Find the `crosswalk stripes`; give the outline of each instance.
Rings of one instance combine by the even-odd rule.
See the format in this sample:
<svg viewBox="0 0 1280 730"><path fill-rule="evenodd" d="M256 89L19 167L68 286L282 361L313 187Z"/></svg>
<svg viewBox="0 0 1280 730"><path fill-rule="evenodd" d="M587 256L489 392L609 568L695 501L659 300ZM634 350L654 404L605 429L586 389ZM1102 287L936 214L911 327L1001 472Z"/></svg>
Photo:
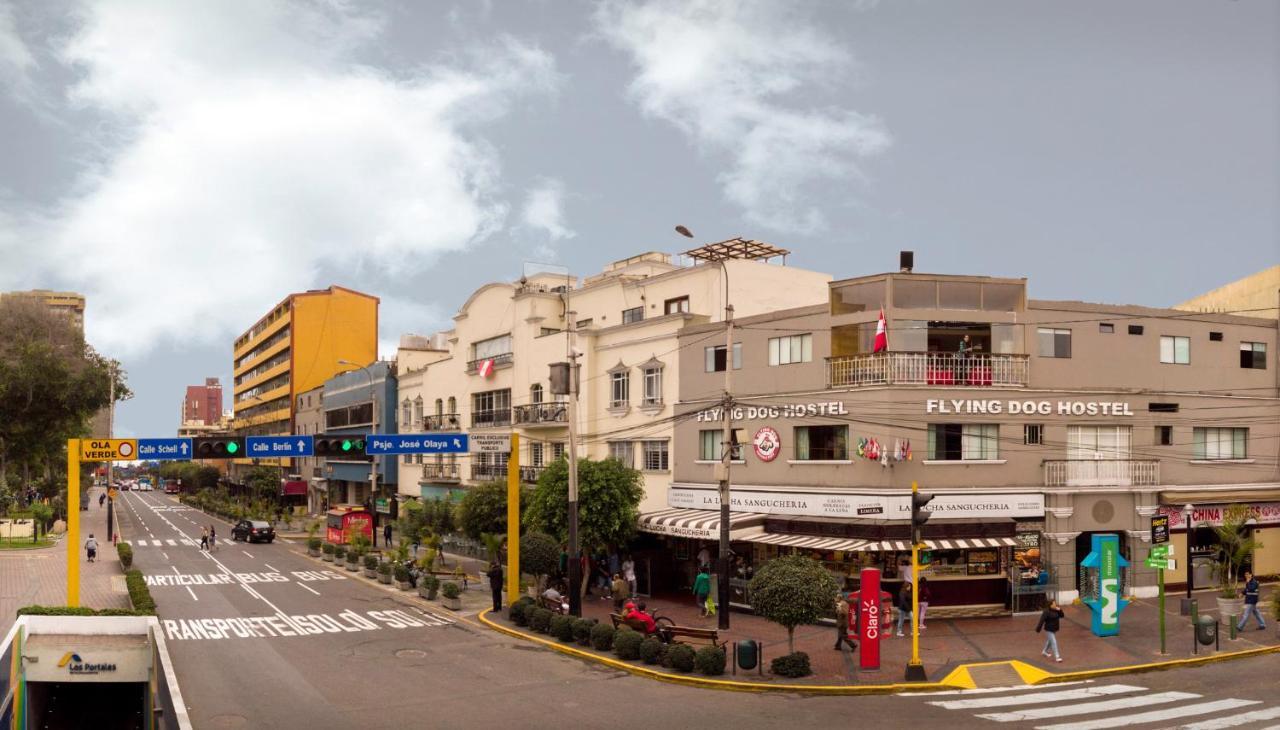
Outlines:
<svg viewBox="0 0 1280 730"><path fill-rule="evenodd" d="M1000 723L1035 723L1036 730L1105 730L1155 724L1161 727L1177 726L1182 730L1217 730L1240 728L1263 730L1260 725L1271 725L1264 730L1280 730L1280 725L1267 723L1280 717L1280 707L1257 707L1263 701L1237 698L1208 698L1196 693L1177 691L1152 691L1144 687L1125 684L1092 684L1091 679L1082 682L1042 685L1022 685L929 693L900 693L899 696L913 698L944 710L972 712L974 718ZM1078 685L1070 689L1061 689L1066 684ZM941 695L948 699L932 699Z"/></svg>
<svg viewBox="0 0 1280 730"><path fill-rule="evenodd" d="M130 541L130 544L135 547L162 547L166 546L175 547L180 545L194 547L199 544L195 540L185 539L141 539Z"/></svg>

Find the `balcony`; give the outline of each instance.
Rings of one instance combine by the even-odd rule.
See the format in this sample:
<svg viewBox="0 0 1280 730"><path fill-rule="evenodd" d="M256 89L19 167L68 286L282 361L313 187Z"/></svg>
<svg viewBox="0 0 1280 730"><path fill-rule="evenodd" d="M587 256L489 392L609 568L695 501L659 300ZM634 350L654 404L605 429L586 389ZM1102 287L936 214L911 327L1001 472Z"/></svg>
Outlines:
<svg viewBox="0 0 1280 730"><path fill-rule="evenodd" d="M510 366L513 361L513 353L508 352L490 357L473 360L468 362L466 372L469 374L477 374L480 364L488 360L492 360L495 369L502 367Z"/></svg>
<svg viewBox="0 0 1280 730"><path fill-rule="evenodd" d="M471 464L471 477L472 481L504 481L507 477L507 464L498 465L492 464Z"/></svg>
<svg viewBox="0 0 1280 730"><path fill-rule="evenodd" d="M436 483L455 483L460 481L458 463L441 462L443 463L424 463L422 466L422 481Z"/></svg>
<svg viewBox="0 0 1280 730"><path fill-rule="evenodd" d="M521 466L519 469L521 482L527 484L536 484L541 474L545 471L546 466Z"/></svg>
<svg viewBox="0 0 1280 730"><path fill-rule="evenodd" d="M887 385L914 385L980 387L1026 387L1029 367L1028 356L1023 354L967 354L928 352L883 352L879 353L826 358L829 387Z"/></svg>
<svg viewBox="0 0 1280 730"><path fill-rule="evenodd" d="M450 414L430 415L423 417L422 422L423 430L428 432L441 431L456 431L461 429L459 413L451 413Z"/></svg>
<svg viewBox="0 0 1280 730"><path fill-rule="evenodd" d="M514 406L514 421L516 425L527 426L558 426L567 424L567 403L561 402L548 402Z"/></svg>
<svg viewBox="0 0 1280 730"><path fill-rule="evenodd" d="M1045 487L1106 486L1158 486L1160 477L1160 460L1102 459L1043 460Z"/></svg>
<svg viewBox="0 0 1280 730"><path fill-rule="evenodd" d="M488 410L474 411L471 416L471 426L474 428L497 427L507 427L511 426L512 420L512 412L510 408Z"/></svg>

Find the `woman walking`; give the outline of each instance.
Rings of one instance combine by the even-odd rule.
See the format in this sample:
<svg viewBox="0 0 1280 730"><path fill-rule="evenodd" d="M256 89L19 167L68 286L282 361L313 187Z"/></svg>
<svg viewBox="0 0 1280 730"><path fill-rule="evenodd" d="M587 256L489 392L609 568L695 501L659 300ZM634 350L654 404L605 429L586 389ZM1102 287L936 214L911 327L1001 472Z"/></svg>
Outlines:
<svg viewBox="0 0 1280 730"><path fill-rule="evenodd" d="M919 592L918 603L918 623L920 631L925 631L925 626L926 612L928 607L931 595L930 591L927 585L927 577L921 576L918 580L918 588Z"/></svg>
<svg viewBox="0 0 1280 730"><path fill-rule="evenodd" d="M210 551L216 551L216 528L211 524L209 528L209 539L208 543Z"/></svg>
<svg viewBox="0 0 1280 730"><path fill-rule="evenodd" d="M1042 653L1045 657L1050 656L1050 649L1056 662L1062 662L1057 641L1056 634L1060 628L1060 622L1064 615L1064 611L1060 608L1055 600L1051 600L1048 605L1043 611L1035 629L1038 634L1042 629L1048 634Z"/></svg>
<svg viewBox="0 0 1280 730"><path fill-rule="evenodd" d="M206 528L202 528L200 547L201 551L207 551L209 547L209 534L207 526Z"/></svg>

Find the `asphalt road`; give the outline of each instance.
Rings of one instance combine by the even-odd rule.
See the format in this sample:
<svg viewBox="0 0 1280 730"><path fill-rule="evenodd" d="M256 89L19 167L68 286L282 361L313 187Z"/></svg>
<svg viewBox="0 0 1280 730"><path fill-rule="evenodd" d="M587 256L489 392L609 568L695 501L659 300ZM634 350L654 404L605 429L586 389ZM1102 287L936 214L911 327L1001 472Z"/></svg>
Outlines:
<svg viewBox="0 0 1280 730"><path fill-rule="evenodd" d="M336 579L302 553L301 545L229 543L230 526L157 493L128 493L123 497L122 532L135 546L135 563L158 583L152 588L196 728L245 727L301 728L522 727L697 728L707 726L743 728L867 726L886 728L1180 727L1216 719L1214 727L1262 728L1280 726L1280 655L1071 685L936 695L823 697L722 692L673 686L585 663L500 635L463 618L423 613L415 603L355 579ZM231 627L228 638L196 638L190 619L262 619ZM218 525L218 552L206 556L197 548L201 525ZM300 622L278 616L319 616ZM424 625L403 627L405 616ZM262 635L237 637L236 628ZM161 575L204 577L160 579ZM215 623L213 634L226 633Z"/></svg>

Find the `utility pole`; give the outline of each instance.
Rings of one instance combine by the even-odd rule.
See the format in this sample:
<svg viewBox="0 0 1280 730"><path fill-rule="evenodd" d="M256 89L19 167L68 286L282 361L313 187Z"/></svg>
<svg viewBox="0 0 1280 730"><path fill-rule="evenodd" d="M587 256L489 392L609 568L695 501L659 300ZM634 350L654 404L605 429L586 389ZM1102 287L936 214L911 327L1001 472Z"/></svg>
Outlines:
<svg viewBox="0 0 1280 730"><path fill-rule="evenodd" d="M109 369L108 439L114 436L114 384L116 377L116 367L113 360ZM109 498L107 502L107 540L114 544L113 504L114 500ZM106 469L106 488L109 495L114 482L114 462L108 459Z"/></svg>
<svg viewBox="0 0 1280 730"><path fill-rule="evenodd" d="M576 312L569 310L569 289L566 289L567 345L569 364L569 401L567 407L569 444L568 449L568 533L569 542L568 553L570 615L581 617L581 562L579 558L578 513L578 468L576 439L577 435L577 404L579 389L579 376L578 353L576 349Z"/></svg>
<svg viewBox="0 0 1280 730"><path fill-rule="evenodd" d="M720 515L720 528L718 558L718 627L723 630L730 629L729 601L730 597L730 525L731 503L730 472L734 449L732 414L734 404L732 396L733 342L734 323L733 319L734 307L726 301L725 309L726 331L724 382L722 452L722 466L719 483Z"/></svg>

